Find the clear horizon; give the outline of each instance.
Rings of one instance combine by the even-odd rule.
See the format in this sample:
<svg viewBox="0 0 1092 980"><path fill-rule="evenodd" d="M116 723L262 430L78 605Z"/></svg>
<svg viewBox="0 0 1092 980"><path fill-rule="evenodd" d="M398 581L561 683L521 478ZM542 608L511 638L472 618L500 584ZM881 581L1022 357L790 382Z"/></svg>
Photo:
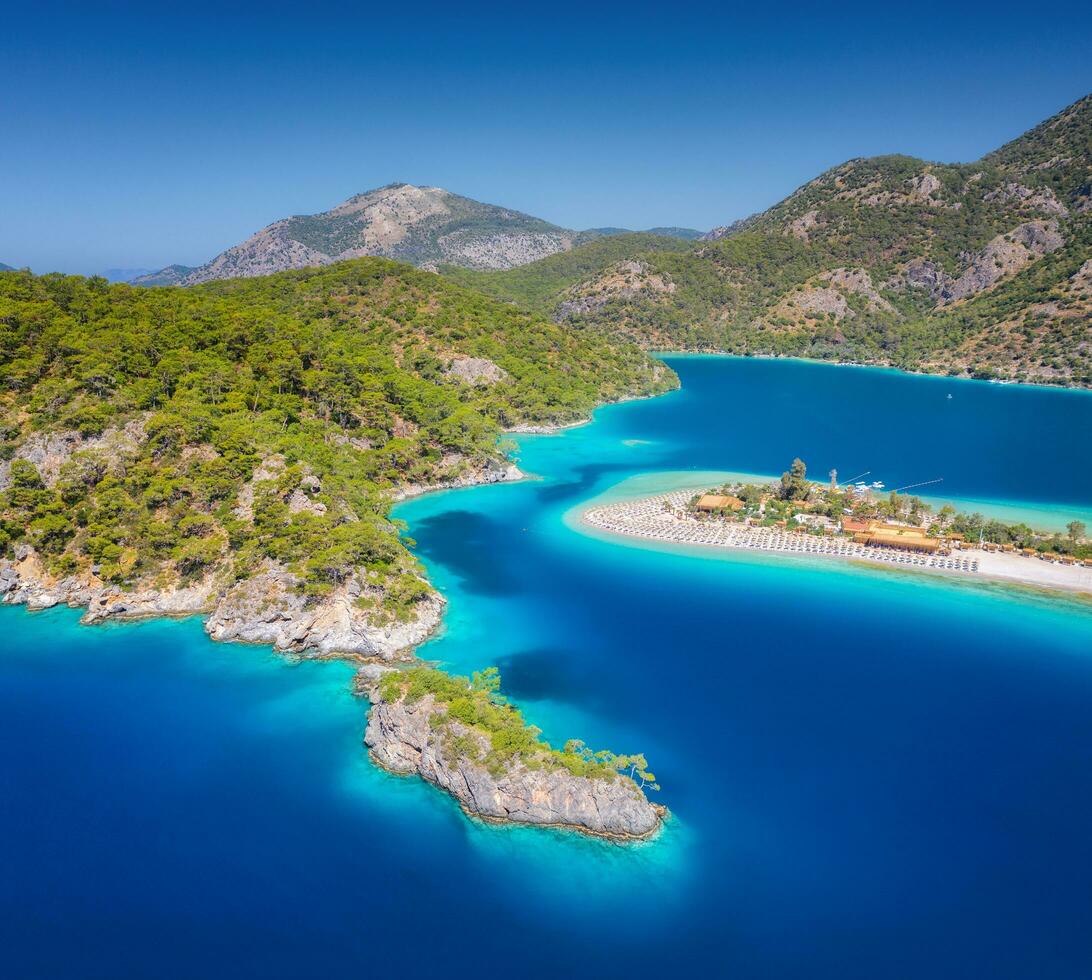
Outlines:
<svg viewBox="0 0 1092 980"><path fill-rule="evenodd" d="M0 149L0 262L44 271L99 273L108 269L200 264L283 216L323 211L357 193L396 181L439 186L464 196L513 208L570 228L684 226L706 230L769 207L817 174L852 157L899 153L947 162L975 160L1092 91L1092 48L1086 32L1071 29L1084 7L1066 3L1031 29L994 6L919 4L912 15L850 3L833 10L716 7L671 18L640 4L590 9L554 5L549 19L501 8L418 6L412 15L325 3L306 10L273 2L251 11L191 5L183 22L170 11L48 2L6 13L0 55L8 70L0 101L6 139Z"/></svg>

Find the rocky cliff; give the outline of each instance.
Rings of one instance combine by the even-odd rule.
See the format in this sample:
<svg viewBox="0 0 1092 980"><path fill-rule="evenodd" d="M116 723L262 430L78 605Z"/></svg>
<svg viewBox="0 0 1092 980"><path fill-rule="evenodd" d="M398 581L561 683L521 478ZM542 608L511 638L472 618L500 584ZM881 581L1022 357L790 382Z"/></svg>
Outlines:
<svg viewBox="0 0 1092 980"><path fill-rule="evenodd" d="M359 601L379 598L378 593L355 576L328 596L312 600L301 591L296 575L270 561L257 574L236 582L221 574L213 574L196 583L163 585L127 591L103 581L92 571L61 577L50 574L32 547L17 545L14 560L0 559L0 602L24 605L35 611L61 605L85 609L84 624L165 616L207 615L204 628L213 640L269 644L279 651L313 657L352 656L390 660L405 656L439 625L445 601L434 591L414 605L412 618L402 621L378 613L378 602Z"/></svg>
<svg viewBox="0 0 1092 980"><path fill-rule="evenodd" d="M410 704L404 699L388 702L383 700L373 674L362 674L360 687L372 702L365 738L373 759L392 772L419 775L452 795L467 813L487 820L566 828L613 839L631 840L649 837L659 829L666 811L650 802L632 780L623 774L604 778L576 777L563 768L529 768L521 761L510 761L495 772L469 757L472 750L482 756L488 747L485 737L455 720L436 725L441 710L430 695Z"/></svg>

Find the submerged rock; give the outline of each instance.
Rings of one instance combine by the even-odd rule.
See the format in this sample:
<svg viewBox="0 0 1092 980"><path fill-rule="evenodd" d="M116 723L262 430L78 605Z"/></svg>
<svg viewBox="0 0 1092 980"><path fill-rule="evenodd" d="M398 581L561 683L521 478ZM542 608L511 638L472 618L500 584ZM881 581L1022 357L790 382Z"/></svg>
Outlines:
<svg viewBox="0 0 1092 980"><path fill-rule="evenodd" d="M661 827L665 809L650 802L632 779L621 774L606 778L577 777L564 768L531 768L515 757L497 775L467 754L476 746L480 757L490 748L486 737L452 719L438 727L433 719L443 711L430 694L410 704L404 698L391 702L383 701L377 685L362 679L361 686L372 701L364 740L374 760L388 770L404 774L417 774L453 795L467 813L489 820L575 829L590 834L622 840L648 838Z"/></svg>

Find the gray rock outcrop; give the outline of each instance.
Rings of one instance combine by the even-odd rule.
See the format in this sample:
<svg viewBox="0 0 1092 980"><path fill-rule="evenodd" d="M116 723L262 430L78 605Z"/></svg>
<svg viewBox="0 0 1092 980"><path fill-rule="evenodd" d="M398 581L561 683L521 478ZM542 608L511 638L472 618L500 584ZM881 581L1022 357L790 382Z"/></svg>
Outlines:
<svg viewBox="0 0 1092 980"><path fill-rule="evenodd" d="M991 287L1002 279L1015 274L1044 256L1062 247L1066 243L1055 220L1035 220L1018 225L1010 232L996 236L979 251L962 255L966 267L958 277L951 277L938 263L925 259L916 259L907 264L904 273L905 282L909 287L924 289L941 305L970 297Z"/></svg>
<svg viewBox="0 0 1092 980"><path fill-rule="evenodd" d="M407 622L381 620L356 601L369 592L354 575L330 595L317 602L311 602L299 591L296 576L269 561L260 572L231 586L219 599L205 625L206 632L215 640L270 644L280 651L293 651L327 656L346 654L393 659L403 651L424 641L440 622L445 600L435 592L415 604L415 617Z"/></svg>
<svg viewBox="0 0 1092 980"><path fill-rule="evenodd" d="M474 386L489 386L504 381L509 377L508 373L489 359L476 357L454 357L444 372L445 376L460 382Z"/></svg>
<svg viewBox="0 0 1092 980"><path fill-rule="evenodd" d="M435 728L430 719L441 710L430 695L414 703L382 701L375 684L362 684L372 701L365 738L373 759L388 770L403 774L417 774L452 795L468 813L488 820L568 828L595 835L622 840L648 838L660 828L665 810L649 802L637 785L628 777L594 778L573 775L564 769L529 769L519 760L510 761L497 776L456 748L455 740L475 739L483 753L488 747L485 737L453 720Z"/></svg>
<svg viewBox="0 0 1092 980"><path fill-rule="evenodd" d="M121 426L107 429L98 436L84 436L75 431L32 434L15 452L13 458L33 463L46 486L54 486L59 478L62 467L78 453L96 454L112 464L118 457L134 451L145 441L145 418L141 417ZM7 488L10 478L10 462L0 460L0 490Z"/></svg>
<svg viewBox="0 0 1092 980"><path fill-rule="evenodd" d="M90 625L108 620L208 614L204 630L216 641L270 644L279 650L321 657L345 655L393 660L427 639L441 621L445 600L435 592L413 605L414 616L405 622L375 615L382 593L360 583L354 574L330 595L311 601L298 588L298 578L270 561L252 577L225 586L214 574L193 585L126 592L89 574L58 579L50 575L32 548L19 544L15 561L0 558L0 601L39 610L61 605L87 609L81 621Z"/></svg>
<svg viewBox="0 0 1092 980"><path fill-rule="evenodd" d="M1038 220L1021 224L1006 234L997 236L978 252L968 256L968 266L962 274L941 290L940 297L943 302L951 302L971 296L988 288L1003 278L1016 273L1043 256L1062 247L1064 240L1055 221Z"/></svg>

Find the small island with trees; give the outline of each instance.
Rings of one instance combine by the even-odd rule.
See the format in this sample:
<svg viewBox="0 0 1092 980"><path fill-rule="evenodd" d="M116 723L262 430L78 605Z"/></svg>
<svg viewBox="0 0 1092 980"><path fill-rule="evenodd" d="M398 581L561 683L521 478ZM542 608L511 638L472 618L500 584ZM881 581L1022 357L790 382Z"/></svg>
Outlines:
<svg viewBox="0 0 1092 980"><path fill-rule="evenodd" d="M607 750L593 751L580 740L570 740L559 750L543 740L541 730L529 724L500 691L500 674L495 666L473 674L469 679L419 664L405 669L383 666L364 670L358 675L357 688L371 703L365 740L372 758L389 772L418 775L452 795L467 814L489 821L561 827L616 840L644 839L656 833L668 811L649 801L645 792L660 789L642 754L619 755Z"/></svg>

